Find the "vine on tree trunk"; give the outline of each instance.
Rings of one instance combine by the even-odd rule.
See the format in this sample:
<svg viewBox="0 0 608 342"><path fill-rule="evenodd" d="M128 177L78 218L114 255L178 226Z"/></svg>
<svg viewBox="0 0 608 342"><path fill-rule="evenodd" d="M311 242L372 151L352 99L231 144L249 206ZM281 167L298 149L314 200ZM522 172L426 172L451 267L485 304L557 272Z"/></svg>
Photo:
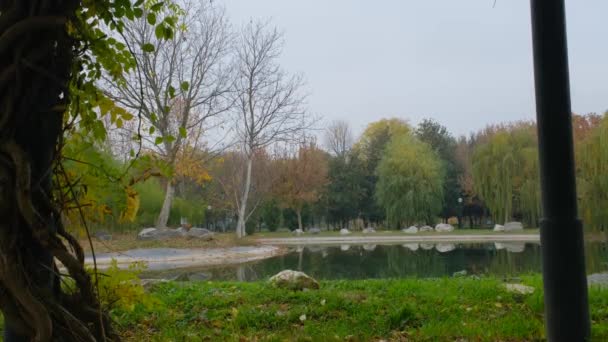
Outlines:
<svg viewBox="0 0 608 342"><path fill-rule="evenodd" d="M119 341L119 337L112 329L106 309L101 306L95 284L84 266L84 253L78 242L64 227L61 218L67 205L79 207L73 185L60 162L62 139L79 129L99 141L105 139L106 127L103 116L109 115L111 125L134 117L104 97L95 84L106 72L120 85L124 83L123 73L136 67L131 47L115 38L121 35L126 21L148 15L148 22L154 26L157 39L171 39L175 26L175 6L170 1L140 0L134 1L86 0L0 0L0 218L0 307L4 316L6 337L39 341ZM61 286L66 277L73 278L74 287ZM69 274L61 274L55 260L59 261ZM157 23L155 17L168 8L165 17Z"/></svg>

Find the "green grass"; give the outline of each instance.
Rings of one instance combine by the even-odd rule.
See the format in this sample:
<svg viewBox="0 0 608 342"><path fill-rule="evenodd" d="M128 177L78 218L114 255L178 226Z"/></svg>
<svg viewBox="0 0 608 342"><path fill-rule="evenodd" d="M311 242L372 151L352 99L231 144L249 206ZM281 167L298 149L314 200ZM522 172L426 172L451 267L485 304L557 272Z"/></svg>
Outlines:
<svg viewBox="0 0 608 342"><path fill-rule="evenodd" d="M147 309L138 305L133 311L114 311L113 318L126 340L137 341L374 341L384 339L398 341L535 341L544 339L542 290L540 275L522 277L523 282L536 288L536 292L528 296L505 292L501 280L494 278L467 278L335 281L322 281L320 290L300 292L273 288L265 282L247 283L224 282L170 283L157 286L151 293L160 301L156 307ZM593 340L608 340L608 290L594 289L590 291L591 317L593 321ZM306 314L305 321L299 318Z"/></svg>

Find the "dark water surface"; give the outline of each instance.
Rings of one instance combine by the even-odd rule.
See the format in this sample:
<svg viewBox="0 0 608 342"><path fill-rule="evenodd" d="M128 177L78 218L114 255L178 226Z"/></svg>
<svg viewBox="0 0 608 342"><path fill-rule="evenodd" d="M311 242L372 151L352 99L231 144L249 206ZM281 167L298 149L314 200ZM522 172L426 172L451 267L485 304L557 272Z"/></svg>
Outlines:
<svg viewBox="0 0 608 342"><path fill-rule="evenodd" d="M290 247L289 253L256 262L222 267L177 269L151 272L147 272L141 277L192 280L227 280L250 281L263 280L285 269L300 270L318 279L354 279L415 277L422 278L452 276L457 272L465 271L469 275L491 275L509 277L527 273L541 271L540 245L532 243L514 242L486 244L420 244L416 243L400 245L358 245ZM586 247L588 274L604 272L608 271L608 243L589 243Z"/></svg>

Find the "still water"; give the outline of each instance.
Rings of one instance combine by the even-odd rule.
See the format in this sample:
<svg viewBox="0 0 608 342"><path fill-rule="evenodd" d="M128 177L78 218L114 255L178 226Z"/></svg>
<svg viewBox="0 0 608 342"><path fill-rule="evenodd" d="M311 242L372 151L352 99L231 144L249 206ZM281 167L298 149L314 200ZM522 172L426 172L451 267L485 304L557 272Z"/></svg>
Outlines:
<svg viewBox="0 0 608 342"><path fill-rule="evenodd" d="M504 277L510 277L526 273L541 271L541 260L540 245L532 243L514 242L502 242L504 243L464 244L441 243L437 244L368 245L314 246L291 247L287 254L251 263L221 267L205 268L194 268L149 272L141 276L147 278L157 278L191 280L227 280L250 281L263 280L285 269L301 270L317 279L355 279L415 277L422 278L452 276L457 272L465 271L469 275L492 275ZM586 247L588 274L608 271L608 243L589 243Z"/></svg>

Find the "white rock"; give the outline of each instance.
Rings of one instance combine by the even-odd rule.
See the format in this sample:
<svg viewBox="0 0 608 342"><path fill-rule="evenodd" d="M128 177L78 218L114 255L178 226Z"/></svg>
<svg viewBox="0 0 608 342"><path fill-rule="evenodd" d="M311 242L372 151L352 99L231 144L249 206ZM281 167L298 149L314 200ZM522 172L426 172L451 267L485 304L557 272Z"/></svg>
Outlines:
<svg viewBox="0 0 608 342"><path fill-rule="evenodd" d="M534 287L524 285L520 284L505 284L505 287L508 292L523 294L530 294L534 293L535 289Z"/></svg>
<svg viewBox="0 0 608 342"><path fill-rule="evenodd" d="M507 222L509 223L505 223L504 228L505 231L514 231L523 230L523 226L521 222Z"/></svg>
<svg viewBox="0 0 608 342"><path fill-rule="evenodd" d="M340 235L348 235L352 233L347 229L343 228L341 229L340 230Z"/></svg>
<svg viewBox="0 0 608 342"><path fill-rule="evenodd" d="M340 247L341 251L347 251L352 247L349 245L341 245Z"/></svg>
<svg viewBox="0 0 608 342"><path fill-rule="evenodd" d="M426 225L424 226L423 226L419 228L419 232L430 232L435 230L431 227L427 225Z"/></svg>
<svg viewBox="0 0 608 342"><path fill-rule="evenodd" d="M300 235L304 234L304 231L303 230L298 228L298 229L293 230L293 232L292 233L299 236Z"/></svg>
<svg viewBox="0 0 608 342"><path fill-rule="evenodd" d="M321 233L321 230L318 228L311 228L307 231L311 234L317 234Z"/></svg>
<svg viewBox="0 0 608 342"><path fill-rule="evenodd" d="M364 229L361 231L365 234L371 233L375 233L377 231L372 227L368 227Z"/></svg>
<svg viewBox="0 0 608 342"><path fill-rule="evenodd" d="M290 270L284 270L275 275L268 280L274 286L280 288L285 288L294 290L315 289L319 289L319 283L313 278L302 272Z"/></svg>
<svg viewBox="0 0 608 342"><path fill-rule="evenodd" d="M452 225L448 224L440 223L441 224L437 224L435 228L435 231L440 232L450 232L454 231L454 227Z"/></svg>
<svg viewBox="0 0 608 342"><path fill-rule="evenodd" d="M505 230L504 226L497 224L496 223L493 229L493 231L500 232L505 231Z"/></svg>
<svg viewBox="0 0 608 342"><path fill-rule="evenodd" d="M306 314L302 314L299 318L300 321L304 322L307 318Z"/></svg>
<svg viewBox="0 0 608 342"><path fill-rule="evenodd" d="M402 229L402 232L408 234L413 234L418 233L418 228L416 226L412 226L406 229Z"/></svg>

